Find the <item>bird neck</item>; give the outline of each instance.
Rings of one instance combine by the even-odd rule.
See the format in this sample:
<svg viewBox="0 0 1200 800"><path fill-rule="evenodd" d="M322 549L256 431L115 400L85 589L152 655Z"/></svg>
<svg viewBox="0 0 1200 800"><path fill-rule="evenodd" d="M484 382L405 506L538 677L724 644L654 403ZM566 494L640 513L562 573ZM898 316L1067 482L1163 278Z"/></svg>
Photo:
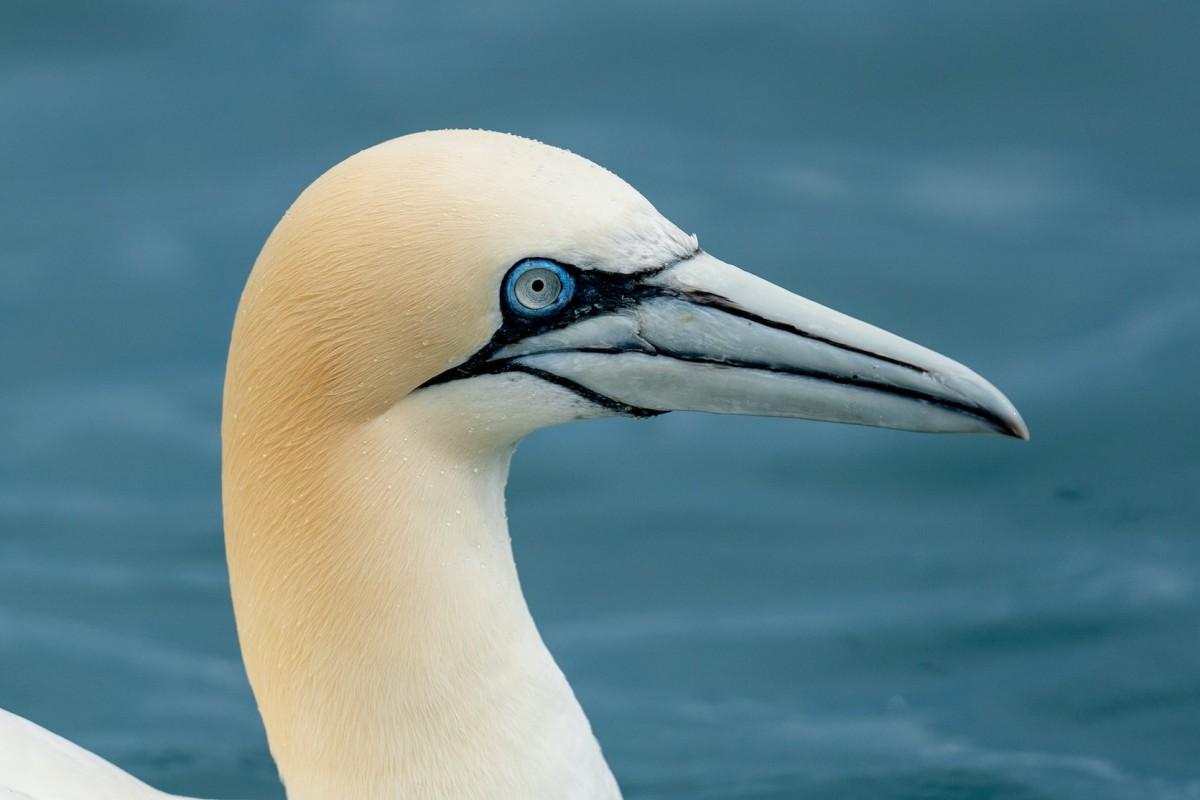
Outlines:
<svg viewBox="0 0 1200 800"><path fill-rule="evenodd" d="M330 798L618 798L619 792L575 696L541 640L521 593L505 520L504 492L512 446L473 445L468 436L448 445L437 426L394 411L366 423L335 425L300 436L243 435L236 420L227 423L224 474L227 549L234 603L243 654L270 743L290 800L326 800Z"/></svg>

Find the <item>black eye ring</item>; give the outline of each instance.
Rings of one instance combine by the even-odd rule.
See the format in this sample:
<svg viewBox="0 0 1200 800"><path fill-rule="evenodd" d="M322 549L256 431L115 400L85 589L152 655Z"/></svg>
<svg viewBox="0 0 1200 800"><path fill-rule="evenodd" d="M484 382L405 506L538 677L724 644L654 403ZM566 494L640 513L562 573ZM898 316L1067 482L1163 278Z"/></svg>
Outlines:
<svg viewBox="0 0 1200 800"><path fill-rule="evenodd" d="M517 263L509 272L505 279L503 295L509 309L518 314L528 317L543 317L552 315L563 309L571 299L575 290L575 279L560 263L544 258L530 258Z"/></svg>

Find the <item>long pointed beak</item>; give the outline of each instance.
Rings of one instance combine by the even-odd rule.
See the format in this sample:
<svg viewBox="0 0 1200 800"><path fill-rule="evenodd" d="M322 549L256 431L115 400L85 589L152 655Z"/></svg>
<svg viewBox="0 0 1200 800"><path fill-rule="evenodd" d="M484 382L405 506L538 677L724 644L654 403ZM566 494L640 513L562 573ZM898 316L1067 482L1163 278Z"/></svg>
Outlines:
<svg viewBox="0 0 1200 800"><path fill-rule="evenodd" d="M791 293L704 253L644 279L642 298L611 314L586 318L564 328L514 343L491 356L528 372L546 376L626 407L653 412L679 410L805 418L918 431L992 433L1028 439L1028 430L1016 409L995 387L967 367L912 342Z"/></svg>

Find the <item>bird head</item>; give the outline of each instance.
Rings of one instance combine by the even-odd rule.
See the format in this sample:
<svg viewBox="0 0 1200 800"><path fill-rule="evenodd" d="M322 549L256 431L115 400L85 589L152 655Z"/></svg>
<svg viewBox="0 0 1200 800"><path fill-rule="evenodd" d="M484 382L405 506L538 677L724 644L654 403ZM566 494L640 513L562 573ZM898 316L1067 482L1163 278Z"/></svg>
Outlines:
<svg viewBox="0 0 1200 800"><path fill-rule="evenodd" d="M576 419L616 415L643 417L678 410L804 418L921 431L988 433L1027 438L1026 427L1013 405L983 377L947 357L772 284L705 252L625 181L576 154L515 136L479 131L440 131L404 136L359 153L327 172L303 193L270 236L245 291L235 332L230 385L271 395L277 407L315 403L328 419L366 419L397 409L416 409L445 423L446 430L508 443L535 429Z"/></svg>

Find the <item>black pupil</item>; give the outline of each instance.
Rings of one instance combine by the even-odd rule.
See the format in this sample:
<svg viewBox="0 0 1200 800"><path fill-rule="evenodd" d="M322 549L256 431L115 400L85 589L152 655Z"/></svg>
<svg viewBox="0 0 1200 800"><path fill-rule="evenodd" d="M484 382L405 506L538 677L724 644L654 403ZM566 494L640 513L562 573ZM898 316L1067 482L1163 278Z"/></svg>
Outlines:
<svg viewBox="0 0 1200 800"><path fill-rule="evenodd" d="M531 283L531 287L534 292L541 292L545 287L544 281L540 279L536 279Z"/></svg>

